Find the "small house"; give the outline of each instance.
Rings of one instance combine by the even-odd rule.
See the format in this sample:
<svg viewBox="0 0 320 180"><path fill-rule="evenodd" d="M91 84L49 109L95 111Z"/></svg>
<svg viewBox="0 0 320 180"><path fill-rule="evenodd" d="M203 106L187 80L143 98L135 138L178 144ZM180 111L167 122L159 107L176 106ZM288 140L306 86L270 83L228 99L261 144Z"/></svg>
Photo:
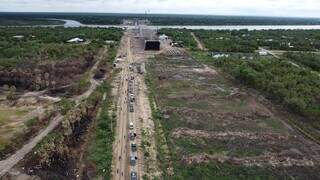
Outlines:
<svg viewBox="0 0 320 180"><path fill-rule="evenodd" d="M108 44L114 44L116 42L112 40L106 40L105 43Z"/></svg>
<svg viewBox="0 0 320 180"><path fill-rule="evenodd" d="M268 52L266 51L259 51L259 55L262 56L267 56L268 54Z"/></svg>

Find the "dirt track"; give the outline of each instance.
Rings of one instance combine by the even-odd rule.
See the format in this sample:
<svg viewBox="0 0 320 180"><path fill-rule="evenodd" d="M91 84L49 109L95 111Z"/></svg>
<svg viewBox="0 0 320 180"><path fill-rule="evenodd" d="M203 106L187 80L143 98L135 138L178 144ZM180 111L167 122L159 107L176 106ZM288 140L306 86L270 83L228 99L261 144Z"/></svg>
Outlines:
<svg viewBox="0 0 320 180"><path fill-rule="evenodd" d="M118 92L117 113L117 120L116 135L116 139L114 143L113 168L113 179L126 179L124 175L128 175L127 170L127 148L126 150L127 142L127 137L128 115L128 108L126 100L126 96L128 84L127 80L129 72L128 68L129 64L129 56L126 60L122 65L122 70L119 75L120 80L118 83ZM120 47L120 52L125 52L125 49L127 49L127 56L129 53L130 39L126 33L122 42L122 47Z"/></svg>
<svg viewBox="0 0 320 180"><path fill-rule="evenodd" d="M201 42L192 31L191 34L194 39L197 43L198 48L201 50L206 50L206 49L202 43Z"/></svg>
<svg viewBox="0 0 320 180"><path fill-rule="evenodd" d="M21 160L29 153L30 153L35 146L44 138L58 126L62 121L64 116L60 114L59 114L51 120L48 126L44 129L38 133L38 135L33 138L27 143L19 150L8 158L2 161L0 161L0 178L4 175ZM87 98L96 88L99 83L95 80L93 78L94 71L96 70L100 61L103 57L104 53L107 53L106 49L105 48L99 56L98 55L98 60L95 64L90 71L91 75L90 81L91 83L90 87L87 91L80 95L73 98L75 101L76 99L76 103L77 107L80 103L80 99Z"/></svg>
<svg viewBox="0 0 320 180"><path fill-rule="evenodd" d="M114 149L112 179L130 179L130 172L136 172L139 180L146 174L144 165L145 161L144 152L141 146L142 142L142 130L148 130L150 138L147 140L151 143L150 153L150 158L148 159L148 163L152 162L156 164L156 158L154 134L154 126L151 117L151 111L148 98L147 89L144 80L144 73L140 75L134 65L132 70L128 69L130 64L141 64L142 71L145 72L143 63L147 60L148 55L154 54L154 52L148 53L143 51L143 47L141 39L135 37L141 33L131 30L124 35L118 55L126 54L125 61L120 64L122 70L117 77L118 81L115 86L115 91L117 91L116 97L118 97L117 104L117 116L116 139L113 146ZM133 93L135 98L134 105L134 112L130 112L128 106L128 81L131 75L135 76L133 81L132 79L133 89ZM135 165L130 165L130 156L136 156L137 160ZM129 132L134 132L137 136L134 141L128 138ZM137 143L137 151L133 152L131 149L131 143ZM134 128L129 131L129 122L134 123ZM159 169L153 165L152 167L157 170ZM149 31L145 34L151 33Z"/></svg>

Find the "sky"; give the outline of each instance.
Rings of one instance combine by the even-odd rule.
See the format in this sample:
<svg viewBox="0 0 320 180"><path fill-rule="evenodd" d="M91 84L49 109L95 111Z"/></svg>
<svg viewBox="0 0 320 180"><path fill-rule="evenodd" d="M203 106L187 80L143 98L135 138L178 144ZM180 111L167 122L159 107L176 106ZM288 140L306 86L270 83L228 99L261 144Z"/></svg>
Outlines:
<svg viewBox="0 0 320 180"><path fill-rule="evenodd" d="M3 12L92 12L115 13L144 13L147 11L150 13L183 14L195 14L218 15L242 15L265 16L301 17L313 17L320 18L320 0L0 0L0 11Z"/></svg>

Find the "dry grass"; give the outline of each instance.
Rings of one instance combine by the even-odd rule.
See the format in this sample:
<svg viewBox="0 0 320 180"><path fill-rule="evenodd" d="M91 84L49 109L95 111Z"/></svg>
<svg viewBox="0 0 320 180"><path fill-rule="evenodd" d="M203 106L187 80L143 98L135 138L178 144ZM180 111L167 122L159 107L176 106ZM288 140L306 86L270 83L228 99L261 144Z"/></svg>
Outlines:
<svg viewBox="0 0 320 180"><path fill-rule="evenodd" d="M257 166L261 168L267 168L268 163L255 163L255 157L265 157L266 154L272 153L273 157L282 157L278 159L274 159L270 164L274 163L293 172L295 165L302 166L313 174L317 174L317 171L312 171L313 167L319 164L319 159L313 157L320 157L319 152L311 150L319 146L305 143L304 139L290 129L285 125L280 117L275 114L261 102L260 97L234 84L216 71L206 66L187 56L173 57L167 57L162 55L150 62L148 69L152 82L155 99L163 117L161 123L164 130L173 159L175 173L187 179L188 175L182 173L182 169L186 166L194 167L194 164L185 161L184 157L195 157L204 153L209 157L227 157L231 159L237 158L247 163L246 167ZM238 163L235 161L230 161L218 162L219 158L197 158L195 163L226 163L232 166L242 166L243 163ZM193 169L194 173L205 171L200 168ZM283 174L281 168L272 173ZM299 171L295 171L295 177L301 177Z"/></svg>

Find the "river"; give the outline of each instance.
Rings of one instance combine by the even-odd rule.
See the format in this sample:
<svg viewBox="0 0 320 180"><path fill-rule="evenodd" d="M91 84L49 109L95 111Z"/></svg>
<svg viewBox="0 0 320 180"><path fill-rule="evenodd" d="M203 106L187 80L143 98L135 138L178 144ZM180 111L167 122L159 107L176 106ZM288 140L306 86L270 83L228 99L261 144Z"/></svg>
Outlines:
<svg viewBox="0 0 320 180"><path fill-rule="evenodd" d="M188 29L192 29L197 30L195 29L216 30L238 30L242 29L255 30L271 30L282 29L289 30L298 29L305 30L320 29L320 25L238 25L240 26L234 25L214 26L156 26L152 25L147 27L153 29L169 28L173 28L180 29L184 28ZM96 27L104 28L115 27L122 28L126 28L130 29L135 28L135 26L115 25L93 25L83 24L77 21L73 20L61 19L57 19L65 22L64 27L87 27L98 28Z"/></svg>

